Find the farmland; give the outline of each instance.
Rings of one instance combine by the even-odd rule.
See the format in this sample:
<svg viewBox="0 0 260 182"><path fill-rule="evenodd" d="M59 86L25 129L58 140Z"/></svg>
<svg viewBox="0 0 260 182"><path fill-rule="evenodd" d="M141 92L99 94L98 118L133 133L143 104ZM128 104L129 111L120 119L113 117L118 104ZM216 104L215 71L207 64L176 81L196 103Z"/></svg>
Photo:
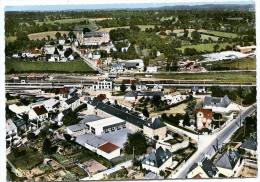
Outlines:
<svg viewBox="0 0 260 182"><path fill-rule="evenodd" d="M212 81L215 83L256 83L256 72L212 72L210 73L164 73L156 74L152 75L156 78L165 79L181 80L186 81L194 80L195 81L197 80Z"/></svg>
<svg viewBox="0 0 260 182"><path fill-rule="evenodd" d="M204 44L188 45L182 46L182 47L177 49L182 50L180 51L184 52L184 49L187 48L193 48L197 50L199 52L214 52L214 45L215 45L217 44L213 44L209 43L210 44ZM219 43L218 46L219 44L219 49L225 49L227 45L232 46L232 44L226 43Z"/></svg>
<svg viewBox="0 0 260 182"><path fill-rule="evenodd" d="M33 62L25 61L7 60L5 65L6 67L6 73L27 73L31 72L42 73L46 72L47 73L92 73L94 72L87 64L82 61L66 62L67 63L62 62L58 63L59 62L47 62L41 61Z"/></svg>
<svg viewBox="0 0 260 182"><path fill-rule="evenodd" d="M61 35L65 34L67 35L69 31L50 31L46 32L42 32L30 34L28 36L30 40L35 40L39 39L40 40L44 38L48 39L47 38L47 36L51 36L49 37L53 39L55 38L55 34L58 32L62 33L61 34Z"/></svg>

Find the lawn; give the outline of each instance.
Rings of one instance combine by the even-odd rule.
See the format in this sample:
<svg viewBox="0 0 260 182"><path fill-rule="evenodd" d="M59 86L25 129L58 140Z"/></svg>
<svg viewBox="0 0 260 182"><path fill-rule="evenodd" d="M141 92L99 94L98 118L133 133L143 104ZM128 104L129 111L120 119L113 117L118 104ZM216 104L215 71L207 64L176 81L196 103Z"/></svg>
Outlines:
<svg viewBox="0 0 260 182"><path fill-rule="evenodd" d="M22 147L15 150L11 153L8 156L7 154L7 159L17 168L23 169L24 170L28 170L39 164L43 162L43 156L39 153L37 149L31 148L26 148Z"/></svg>
<svg viewBox="0 0 260 182"><path fill-rule="evenodd" d="M201 73L166 73L156 74L152 75L156 78L167 79L181 80L194 81L200 81L198 80L205 81L212 81L215 83L231 83L229 82L236 83L256 83L256 72L244 72L240 71L242 72L232 72L234 73L228 72L221 72Z"/></svg>
<svg viewBox="0 0 260 182"><path fill-rule="evenodd" d="M208 44L204 44L188 45L183 46L180 48L176 48L182 51L183 53L184 51L184 49L187 48L194 48L199 52L213 52L214 50L214 45L215 45L217 44L210 43ZM227 45L233 46L231 44L227 43L219 43L218 45L220 46L219 49L225 49Z"/></svg>
<svg viewBox="0 0 260 182"><path fill-rule="evenodd" d="M17 39L16 36L7 36L9 37L5 37L6 44L13 42Z"/></svg>
<svg viewBox="0 0 260 182"><path fill-rule="evenodd" d="M208 30L207 33L212 34L219 37L230 38L234 38L238 37L238 35L234 33L224 32L218 31L214 31Z"/></svg>
<svg viewBox="0 0 260 182"><path fill-rule="evenodd" d="M244 59L228 61L224 61L212 62L211 65L206 65L207 68L213 70L256 70L256 59L254 58L246 58Z"/></svg>
<svg viewBox="0 0 260 182"><path fill-rule="evenodd" d="M27 73L31 72L40 73L94 73L95 71L90 68L87 64L82 61L64 62L54 62L36 61L32 62L26 61L10 60L6 60L5 69L6 67L6 73Z"/></svg>
<svg viewBox="0 0 260 182"><path fill-rule="evenodd" d="M48 34L49 35L51 39L52 38L55 39L56 38L55 35L57 32L60 32L62 36L64 34L66 34L67 35L69 31L47 31L48 32L43 32L28 34L29 39L31 40L35 40L39 39L40 40L44 38L48 39L47 38Z"/></svg>
<svg viewBox="0 0 260 182"><path fill-rule="evenodd" d="M122 26L120 27L113 27L105 28L101 28L97 31L104 32L109 32L114 29L125 28L125 29L129 29L131 27L129 26ZM143 31L147 28L154 28L154 25L137 25L141 30L142 31Z"/></svg>

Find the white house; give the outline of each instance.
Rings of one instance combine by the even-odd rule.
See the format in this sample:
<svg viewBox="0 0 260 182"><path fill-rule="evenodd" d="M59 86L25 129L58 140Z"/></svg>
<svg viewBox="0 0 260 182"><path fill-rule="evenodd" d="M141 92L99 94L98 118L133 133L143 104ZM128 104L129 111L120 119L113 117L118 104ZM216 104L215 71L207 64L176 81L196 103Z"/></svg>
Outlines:
<svg viewBox="0 0 260 182"><path fill-rule="evenodd" d="M72 136L77 136L82 135L88 132L88 128L85 124L79 123L80 124L71 125L67 127L66 128L67 133Z"/></svg>
<svg viewBox="0 0 260 182"><path fill-rule="evenodd" d="M126 122L123 120L119 118L115 117L107 117L109 118L104 118L99 120L86 123L85 124L87 127L88 131L96 135L101 135L105 133L109 133L126 128Z"/></svg>
<svg viewBox="0 0 260 182"><path fill-rule="evenodd" d="M137 92L127 92L124 97L125 100L131 102L133 102L137 100L138 96Z"/></svg>
<svg viewBox="0 0 260 182"><path fill-rule="evenodd" d="M54 111L58 108L59 104L59 100L53 99L55 98L51 98L49 99L42 102L42 103L48 112L53 111Z"/></svg>
<svg viewBox="0 0 260 182"><path fill-rule="evenodd" d="M47 119L48 117L48 112L44 106L42 105L40 106L36 106L30 109L29 114L28 112L29 120L37 120L42 121Z"/></svg>
<svg viewBox="0 0 260 182"><path fill-rule="evenodd" d="M111 160L112 159L120 156L120 148L116 145L109 142L106 143L102 145L97 148L97 154L102 156L109 160Z"/></svg>
<svg viewBox="0 0 260 182"><path fill-rule="evenodd" d="M10 105L8 106L11 111L18 115L23 114L25 114L29 112L30 108L29 106L18 106L15 104Z"/></svg>
<svg viewBox="0 0 260 182"><path fill-rule="evenodd" d="M92 89L95 90L112 90L113 86L113 81L109 80L101 80L103 81L99 81L92 85Z"/></svg>
<svg viewBox="0 0 260 182"><path fill-rule="evenodd" d="M159 171L164 171L166 168L171 166L172 164L172 153L167 149L165 150L161 147L160 147L156 149L155 152L150 153L142 162L142 168L143 168L150 171L156 173L154 174L158 174L161 172Z"/></svg>
<svg viewBox="0 0 260 182"><path fill-rule="evenodd" d="M156 73L157 71L157 66L153 66L153 67L150 66L146 68L146 72L149 73Z"/></svg>
<svg viewBox="0 0 260 182"><path fill-rule="evenodd" d="M73 96L75 97L72 97L68 99L63 102L63 108L66 109L70 108L74 111L76 108L80 106L80 98L77 96Z"/></svg>

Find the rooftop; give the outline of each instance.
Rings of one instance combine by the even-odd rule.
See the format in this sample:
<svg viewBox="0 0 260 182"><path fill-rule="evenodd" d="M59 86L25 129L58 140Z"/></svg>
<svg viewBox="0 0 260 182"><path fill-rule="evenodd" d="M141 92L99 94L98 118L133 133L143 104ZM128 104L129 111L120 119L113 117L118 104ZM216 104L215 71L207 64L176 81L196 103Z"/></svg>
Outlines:
<svg viewBox="0 0 260 182"><path fill-rule="evenodd" d="M94 128L105 128L103 127L114 125L126 123L121 119L116 117L110 117L108 118L103 118L95 121L89 122L88 121L88 125Z"/></svg>
<svg viewBox="0 0 260 182"><path fill-rule="evenodd" d="M257 149L257 138L254 136L250 136L252 137L247 138L242 144L240 147L242 148L256 151Z"/></svg>
<svg viewBox="0 0 260 182"><path fill-rule="evenodd" d="M107 142L107 143L100 146L97 148L107 153L110 153L118 149L119 147L109 142Z"/></svg>
<svg viewBox="0 0 260 182"><path fill-rule="evenodd" d="M220 158L216 161L215 165L218 167L229 169L234 169L234 168L239 160L240 158L240 154L236 151L232 150L228 150L228 151L222 154Z"/></svg>
<svg viewBox="0 0 260 182"><path fill-rule="evenodd" d="M201 108L196 110L198 112L202 112L204 117L204 118L208 119L212 119L213 114L211 109L205 109Z"/></svg>
<svg viewBox="0 0 260 182"><path fill-rule="evenodd" d="M205 96L203 104L204 108L205 106L209 106L224 107L224 108L228 107L228 106L231 102L231 101L226 94L224 97L217 97Z"/></svg>
<svg viewBox="0 0 260 182"><path fill-rule="evenodd" d="M147 124L144 124L148 127L153 129L157 129L167 126L162 122L161 122L160 118L156 118L154 119L150 119Z"/></svg>
<svg viewBox="0 0 260 182"><path fill-rule="evenodd" d="M37 106L33 108L33 109L38 116L41 115L48 113L46 109L42 104L41 106Z"/></svg>
<svg viewBox="0 0 260 182"><path fill-rule="evenodd" d="M103 139L102 138L95 135L91 133L86 133L88 134L81 135L76 138L76 142L84 146L85 144L85 143L96 148L99 147L99 146L104 144L108 142L107 141Z"/></svg>
<svg viewBox="0 0 260 182"><path fill-rule="evenodd" d="M71 97L71 98L66 100L65 102L69 105L73 103L78 100L79 100L79 97L77 96L73 96L75 97Z"/></svg>
<svg viewBox="0 0 260 182"><path fill-rule="evenodd" d="M97 109L99 109L114 116L126 121L134 125L139 127L140 128L144 127L142 126L148 121L143 120L140 118L136 116L126 112L122 111L122 110L115 107L111 105L106 104L102 102L99 102L95 103Z"/></svg>

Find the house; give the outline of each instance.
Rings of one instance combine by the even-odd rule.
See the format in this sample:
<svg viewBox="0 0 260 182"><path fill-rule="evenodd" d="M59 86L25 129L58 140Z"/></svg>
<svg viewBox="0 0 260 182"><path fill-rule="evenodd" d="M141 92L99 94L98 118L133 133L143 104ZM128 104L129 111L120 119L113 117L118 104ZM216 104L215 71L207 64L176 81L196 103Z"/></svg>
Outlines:
<svg viewBox="0 0 260 182"><path fill-rule="evenodd" d="M94 102L88 103L88 110L92 110L93 113L101 117L111 117L113 116L119 118L124 121L126 122L126 129L127 127L130 131L135 132L141 130L142 130L143 126L147 121L144 120L139 117L138 116L131 113L125 109L118 107L120 106L109 104L111 105L105 104L107 103L100 102L96 101L98 102Z"/></svg>
<svg viewBox="0 0 260 182"><path fill-rule="evenodd" d="M202 86L203 87L197 86L193 86L191 89L191 91L193 95L198 94L206 94L207 93L207 89L206 88Z"/></svg>
<svg viewBox="0 0 260 182"><path fill-rule="evenodd" d="M68 99L63 102L63 108L67 109L70 108L74 111L76 108L80 106L80 98L77 96L73 96L75 97L72 97Z"/></svg>
<svg viewBox="0 0 260 182"><path fill-rule="evenodd" d="M246 47L237 46L237 48L240 52L244 54L251 53L255 51L256 51L256 46L254 45L252 46L244 46Z"/></svg>
<svg viewBox="0 0 260 182"><path fill-rule="evenodd" d="M155 152L150 153L147 157L146 156L142 162L142 168L150 171L156 174L158 174L161 172L159 171L164 171L166 168L171 166L172 164L172 153L168 150L167 149L165 150L161 147L160 147L156 149Z"/></svg>
<svg viewBox="0 0 260 182"><path fill-rule="evenodd" d="M139 98L144 97L144 98L148 98L149 97L151 99L156 96L158 96L162 98L164 95L162 91L147 91L143 92L139 92L138 95Z"/></svg>
<svg viewBox="0 0 260 182"><path fill-rule="evenodd" d="M88 128L85 124L79 123L80 124L71 125L67 127L66 128L67 133L70 135L75 137L76 136L82 135L88 132Z"/></svg>
<svg viewBox="0 0 260 182"><path fill-rule="evenodd" d="M199 131L203 129L204 128L210 129L211 131L212 127L212 120L213 114L211 109L205 109L201 108L196 110L196 118L197 118L196 122L197 130L199 130Z"/></svg>
<svg viewBox="0 0 260 182"><path fill-rule="evenodd" d="M17 135L17 128L12 119L8 119L7 121L6 119L6 139L11 138Z"/></svg>
<svg viewBox="0 0 260 182"><path fill-rule="evenodd" d="M55 93L59 98L60 101L68 99L69 93L69 89L67 88L59 88Z"/></svg>
<svg viewBox="0 0 260 182"><path fill-rule="evenodd" d="M113 158L121 156L120 155L120 148L116 145L102 138L91 133L85 133L87 134L77 136L76 141L76 142L90 150L104 157L109 160L113 159Z"/></svg>
<svg viewBox="0 0 260 182"><path fill-rule="evenodd" d="M156 180L165 179L159 175L156 174L152 172L148 172L150 173L145 174L144 179L147 180Z"/></svg>
<svg viewBox="0 0 260 182"><path fill-rule="evenodd" d="M94 121L85 123L85 124L87 127L88 132L90 132L96 135L101 135L105 133L109 133L126 128L126 122L123 120L119 118L115 117L107 117L109 118L104 118Z"/></svg>
<svg viewBox="0 0 260 182"><path fill-rule="evenodd" d="M192 165L187 175L187 178L211 178L218 177L219 173L219 171L212 161L207 157L206 157L200 162L196 163Z"/></svg>
<svg viewBox="0 0 260 182"><path fill-rule="evenodd" d="M113 144L109 142L108 142L104 144L99 146L97 149L97 154L102 156L109 160L111 160L112 159L120 156L120 148L116 145Z"/></svg>
<svg viewBox="0 0 260 182"><path fill-rule="evenodd" d="M229 99L227 95L223 96L225 97L217 97L205 96L203 102L203 108L206 109L210 109L215 113L219 113L223 115L229 116L229 117L233 118L233 114L236 113L240 112L241 108L239 107L242 107L234 103Z"/></svg>
<svg viewBox="0 0 260 182"><path fill-rule="evenodd" d="M73 111L71 110L73 109L69 108L65 110L64 110L58 114L58 115L56 119L57 122L59 122L57 123L61 125L62 123L62 121L64 117L65 116L69 113Z"/></svg>
<svg viewBox="0 0 260 182"><path fill-rule="evenodd" d="M110 39L109 33L107 32L84 32L82 31L81 33L77 33L77 40L79 41L80 45L87 46L99 46L104 43L109 43Z"/></svg>
<svg viewBox="0 0 260 182"><path fill-rule="evenodd" d="M228 177L232 177L240 170L242 162L242 158L241 158L239 153L237 151L233 150L229 150L224 153L216 160L215 165L219 171L220 174L224 174L223 175Z"/></svg>
<svg viewBox="0 0 260 182"><path fill-rule="evenodd" d="M137 100L137 96L138 96L137 92L132 92L134 91L130 92L127 92L124 97L125 100L128 101L133 102Z"/></svg>
<svg viewBox="0 0 260 182"><path fill-rule="evenodd" d="M180 103L188 99L190 97L187 95L164 95L161 99L164 101L166 101L168 105L171 105Z"/></svg>
<svg viewBox="0 0 260 182"><path fill-rule="evenodd" d="M113 81L111 80L101 80L103 81L99 81L95 83L92 85L92 89L96 91L97 90L112 90L113 86Z"/></svg>
<svg viewBox="0 0 260 182"><path fill-rule="evenodd" d="M42 105L38 106L36 106L30 109L28 116L29 116L29 120L37 120L42 121L47 119L48 117L48 112L44 106Z"/></svg>
<svg viewBox="0 0 260 182"><path fill-rule="evenodd" d="M59 107L59 103L61 103L57 100L52 98L49 99L42 102L42 103L48 112L53 111L54 111Z"/></svg>
<svg viewBox="0 0 260 182"><path fill-rule="evenodd" d="M146 124L144 124L143 128L143 132L147 137L158 140L163 140L166 136L167 130L166 125L162 122L161 122L160 118L154 118L150 119Z"/></svg>
<svg viewBox="0 0 260 182"><path fill-rule="evenodd" d="M252 135L243 142L240 147L241 149L245 150L246 154L250 154L251 156L256 157L257 155L257 139L255 135Z"/></svg>
<svg viewBox="0 0 260 182"><path fill-rule="evenodd" d="M29 112L30 108L29 106L19 106L15 104L12 104L8 106L9 109L17 115L21 115L25 114Z"/></svg>
<svg viewBox="0 0 260 182"><path fill-rule="evenodd" d="M154 67L150 66L149 66L146 68L146 72L149 73L156 73L157 71L157 66L152 66Z"/></svg>
<svg viewBox="0 0 260 182"><path fill-rule="evenodd" d="M127 60L121 61L121 62L125 63L125 68L128 70L134 70L143 71L144 69L144 63L142 59L136 59L132 60Z"/></svg>
<svg viewBox="0 0 260 182"><path fill-rule="evenodd" d="M111 64L110 68L110 72L113 73L123 73L125 70L125 64L123 63L114 63L112 64Z"/></svg>

